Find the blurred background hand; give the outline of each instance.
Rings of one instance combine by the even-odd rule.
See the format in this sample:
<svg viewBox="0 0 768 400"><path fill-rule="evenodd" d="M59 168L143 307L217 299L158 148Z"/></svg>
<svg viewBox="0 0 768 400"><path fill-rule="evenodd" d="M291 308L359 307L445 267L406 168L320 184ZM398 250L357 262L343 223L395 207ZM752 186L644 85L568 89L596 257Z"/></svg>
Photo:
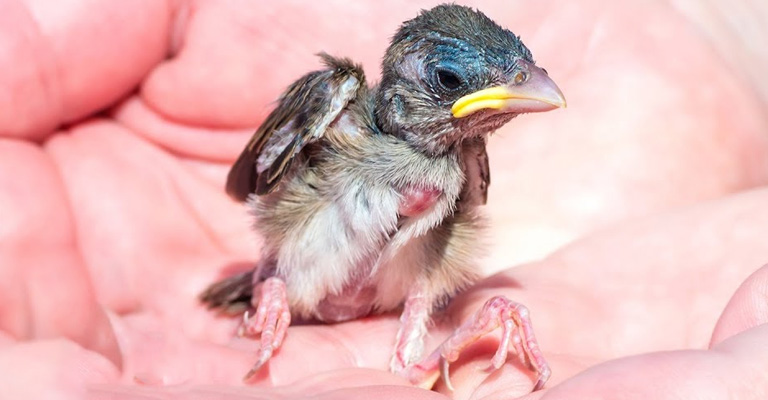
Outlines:
<svg viewBox="0 0 768 400"><path fill-rule="evenodd" d="M232 339L238 320L214 316L196 304L197 293L220 275L251 267L260 246L243 206L228 199L222 188L227 169L285 86L319 64L314 54L322 50L362 62L371 80L378 75L378 61L398 24L438 2L364 3L330 2L156 1L0 1L0 359L2 398L129 398L147 396L227 398L256 393L264 397L394 398L442 397L413 387L385 371L397 326L396 314L336 325L291 327L284 346L253 388L239 381L254 361L255 340ZM768 6L745 0L721 6L715 2L580 1L465 1L518 34L565 93L569 109L515 119L490 139L492 182L488 210L492 227L484 270L491 277L456 299L430 337L430 349L493 294L504 294L530 307L539 340L555 371L547 389L529 398L696 398L702 394L765 398L768 380L761 367L768 357L765 296L768 272L758 267L768 262L768 187L768 83L761 75L768 65L768 52L760 47L768 25ZM457 397L515 397L527 394L533 385L526 369L513 360L496 373L484 371L496 346L491 337L468 350L451 371Z"/></svg>

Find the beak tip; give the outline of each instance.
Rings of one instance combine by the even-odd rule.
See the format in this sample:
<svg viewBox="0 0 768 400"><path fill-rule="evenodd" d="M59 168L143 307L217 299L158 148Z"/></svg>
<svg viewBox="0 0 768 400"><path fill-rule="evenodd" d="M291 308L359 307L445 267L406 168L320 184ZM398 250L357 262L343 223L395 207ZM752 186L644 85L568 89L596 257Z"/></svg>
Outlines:
<svg viewBox="0 0 768 400"><path fill-rule="evenodd" d="M567 101L564 95L558 86L553 82L555 81L550 81L549 85L553 90L551 95L553 99L552 105L556 106L558 108L567 108Z"/></svg>

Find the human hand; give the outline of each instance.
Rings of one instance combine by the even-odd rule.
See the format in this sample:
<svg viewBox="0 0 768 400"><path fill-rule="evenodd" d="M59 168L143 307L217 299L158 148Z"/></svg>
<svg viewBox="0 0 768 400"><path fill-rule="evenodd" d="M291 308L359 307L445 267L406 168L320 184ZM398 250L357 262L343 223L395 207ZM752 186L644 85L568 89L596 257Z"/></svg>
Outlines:
<svg viewBox="0 0 768 400"><path fill-rule="evenodd" d="M11 96L0 109L1 144L0 253L4 300L0 321L5 336L1 357L9 387L77 395L86 382L95 396L139 395L148 390L190 394L209 384L207 393L231 391L250 366L254 342L230 338L237 321L213 317L197 305L195 295L223 269L250 262L259 247L242 208L225 197L221 188L226 170L282 88L317 64L312 54L322 50L363 61L370 76L375 76L379 57L396 25L430 4L394 6L306 5L244 6L240 3L162 2L86 3L89 15L36 2L11 4L0 16L14 66L2 79ZM543 349L554 365L553 396L560 381L600 361L653 350L703 346L721 307L742 279L763 262L757 244L738 253L753 257L733 268L686 263L699 249L689 247L691 232L686 230L626 259L610 253L678 226L661 217L641 230L623 221L712 199L766 183L766 139L758 102L695 30L669 6L541 3L516 7L500 2L477 5L485 12L520 35L564 91L571 107L567 111L527 116L511 123L491 139L493 185L489 202L494 246L486 266L488 271L544 256L564 244L602 226L615 225L611 234L593 236L563 251L580 254L583 261L559 267L552 259L495 276L458 300L428 346L434 347L452 323L465 317L492 293L503 293L530 306ZM288 396L339 390L355 385L370 397L370 385L405 384L385 371L397 322L394 315L331 326L295 326L259 386L283 386L272 393ZM706 303L708 314L694 327L683 325L655 340L627 338L609 347L594 332L614 333L633 327L627 309L590 309L589 304L625 304L649 308L646 288L674 286L703 273L731 273ZM496 383L518 387L517 395L530 390L528 377L511 362L495 381L471 367L490 358L481 353L453 369L458 396L482 383L485 391ZM687 301L702 300L699 288L687 288L647 322L647 330L660 333L667 322L688 316ZM712 205L725 220L737 222L733 200ZM101 118L92 114L126 95L138 83L142 87ZM646 31L624 29L637 20L654 21ZM715 240L708 248L726 260L725 243ZM411 396L431 396L429 392L386 386ZM658 266L649 255L664 255L677 262ZM652 280L664 271L678 271L677 279ZM591 387L583 375L563 384ZM609 246L599 244L615 235L625 238ZM583 307L582 313L571 313L565 305ZM567 305L554 299L576 298ZM340 27L338 21L358 21Z"/></svg>

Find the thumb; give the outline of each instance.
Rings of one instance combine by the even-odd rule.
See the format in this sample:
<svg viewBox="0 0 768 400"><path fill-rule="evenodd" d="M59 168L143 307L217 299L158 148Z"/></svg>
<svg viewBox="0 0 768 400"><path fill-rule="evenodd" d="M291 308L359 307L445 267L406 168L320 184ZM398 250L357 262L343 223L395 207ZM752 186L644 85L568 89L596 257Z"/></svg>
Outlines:
<svg viewBox="0 0 768 400"><path fill-rule="evenodd" d="M710 348L735 335L764 323L768 322L768 264L757 270L744 281L736 291L722 313L714 330L710 344Z"/></svg>

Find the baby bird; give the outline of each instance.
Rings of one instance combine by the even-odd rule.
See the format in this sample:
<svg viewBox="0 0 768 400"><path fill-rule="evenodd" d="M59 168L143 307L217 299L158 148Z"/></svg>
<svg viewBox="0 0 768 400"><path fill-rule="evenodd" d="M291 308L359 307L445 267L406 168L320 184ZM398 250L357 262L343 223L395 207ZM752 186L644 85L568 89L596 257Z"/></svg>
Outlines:
<svg viewBox="0 0 768 400"><path fill-rule="evenodd" d="M391 370L425 387L432 384L441 371L448 384L448 363L456 360L461 350L489 331L502 327L502 341L492 361L496 369L505 362L510 343L538 374L537 389L547 381L551 372L537 345L526 307L501 296L494 297L435 351L423 358L424 338L431 315L478 278L475 262L483 223L478 207L485 204L490 180L486 143L489 134L521 113L546 111L566 106L563 95L544 69L537 67L521 39L472 8L455 5L439 5L404 23L394 36L383 60L381 83L368 88L362 68L349 60L320 54L326 68L306 74L290 86L234 164L227 178L226 191L237 200L245 201L255 217L255 227L266 240L256 269L215 283L200 296L209 307L230 310L256 309L254 316L245 313L241 334L260 335L259 360L245 378L252 376L280 346L292 317L336 323L403 307L391 365Z"/></svg>

